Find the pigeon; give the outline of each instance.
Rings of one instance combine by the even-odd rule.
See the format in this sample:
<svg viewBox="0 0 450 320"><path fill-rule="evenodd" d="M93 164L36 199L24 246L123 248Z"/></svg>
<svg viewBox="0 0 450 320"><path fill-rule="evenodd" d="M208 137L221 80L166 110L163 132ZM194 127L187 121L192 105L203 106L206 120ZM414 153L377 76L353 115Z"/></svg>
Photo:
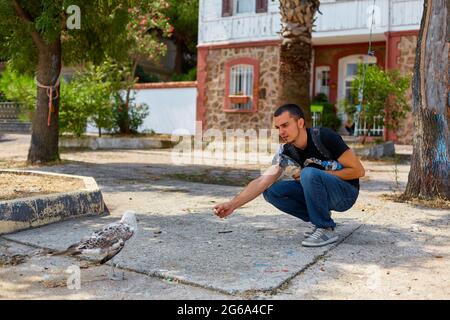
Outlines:
<svg viewBox="0 0 450 320"><path fill-rule="evenodd" d="M126 211L119 222L110 223L99 230L95 231L89 236L82 239L81 241L71 245L66 250L54 253L51 255L68 255L72 256L84 254L87 255L100 255L104 257L97 262L100 264L104 264L114 258L124 248L125 242L134 236L137 231L137 223L135 211ZM114 263L112 260L111 279L118 280L114 272Z"/></svg>

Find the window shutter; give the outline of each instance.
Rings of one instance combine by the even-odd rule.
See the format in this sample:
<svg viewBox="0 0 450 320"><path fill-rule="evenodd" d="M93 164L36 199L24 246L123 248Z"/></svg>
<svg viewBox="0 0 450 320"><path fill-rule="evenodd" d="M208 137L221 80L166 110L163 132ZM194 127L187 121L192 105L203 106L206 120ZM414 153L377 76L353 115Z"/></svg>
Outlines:
<svg viewBox="0 0 450 320"><path fill-rule="evenodd" d="M225 17L232 16L233 12L233 0L222 0L222 16Z"/></svg>
<svg viewBox="0 0 450 320"><path fill-rule="evenodd" d="M263 13L268 11L268 0L256 0L256 13Z"/></svg>

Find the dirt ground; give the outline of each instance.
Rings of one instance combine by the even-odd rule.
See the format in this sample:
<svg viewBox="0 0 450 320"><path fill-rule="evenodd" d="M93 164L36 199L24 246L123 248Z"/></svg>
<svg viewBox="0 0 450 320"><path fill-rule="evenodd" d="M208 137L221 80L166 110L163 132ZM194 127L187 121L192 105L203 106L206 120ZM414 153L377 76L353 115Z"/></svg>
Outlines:
<svg viewBox="0 0 450 320"><path fill-rule="evenodd" d="M10 200L20 198L42 195L75 191L84 188L84 182L79 179L74 179L62 177L17 174L11 173L4 173L0 172L0 200Z"/></svg>

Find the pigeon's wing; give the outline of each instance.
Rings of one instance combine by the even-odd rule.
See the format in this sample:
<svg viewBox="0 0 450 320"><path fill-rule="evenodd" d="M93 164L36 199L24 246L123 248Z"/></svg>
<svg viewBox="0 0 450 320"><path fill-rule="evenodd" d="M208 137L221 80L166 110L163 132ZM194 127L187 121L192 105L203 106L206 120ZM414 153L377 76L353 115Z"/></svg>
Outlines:
<svg viewBox="0 0 450 320"><path fill-rule="evenodd" d="M95 232L87 239L83 241L78 245L78 249L83 250L99 250L104 251L114 246L120 240L124 242L133 236L134 230L128 225L119 222L110 224L99 230Z"/></svg>

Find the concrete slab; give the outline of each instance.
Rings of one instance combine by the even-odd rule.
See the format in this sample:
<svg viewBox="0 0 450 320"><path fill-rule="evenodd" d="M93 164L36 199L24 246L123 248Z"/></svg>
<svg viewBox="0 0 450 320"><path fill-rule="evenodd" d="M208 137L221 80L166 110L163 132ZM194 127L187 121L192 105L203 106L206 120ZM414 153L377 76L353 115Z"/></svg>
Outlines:
<svg viewBox="0 0 450 320"><path fill-rule="evenodd" d="M219 299L224 300L237 297L222 294L205 289L184 285L171 280L156 279L137 273L128 271L124 271L125 281L111 281L108 276L110 271L108 266L103 266L84 268L85 263L76 259L62 256L42 256L32 255L35 249L12 242L0 239L0 255L4 252L15 254L31 255L25 262L14 266L0 266L0 299L22 299L69 300L106 299L110 300L153 299L161 300L168 299L205 299L212 300ZM75 279L78 266L79 273L79 288Z"/></svg>
<svg viewBox="0 0 450 320"><path fill-rule="evenodd" d="M243 208L225 220L221 220L203 207L184 211L180 208L187 205L182 201L189 198L189 192L176 195L166 191L176 187L172 185L165 191L157 191L147 192L147 207L151 209L154 198L158 198L158 203L168 208L157 213L152 209L146 213L141 211L138 217L140 230L136 238L128 243L117 259L121 267L141 273L164 278L172 278L183 283L199 286L230 294L239 294L255 291L269 291L274 290L309 266L335 246L331 245L323 248L303 248L300 243L303 239L303 233L309 227L297 219L276 210L259 198L254 205ZM6 236L4 238L53 249L62 249L77 241L97 228L118 218L119 211L116 207L113 216L77 219L76 221L67 221ZM361 225L359 221L347 219L343 214L337 220L340 224L339 232L342 240ZM203 203L198 188L206 191L212 187L204 184L183 183L188 191L197 188L195 202ZM214 186L214 194L220 193L221 187L226 195L231 187Z"/></svg>

